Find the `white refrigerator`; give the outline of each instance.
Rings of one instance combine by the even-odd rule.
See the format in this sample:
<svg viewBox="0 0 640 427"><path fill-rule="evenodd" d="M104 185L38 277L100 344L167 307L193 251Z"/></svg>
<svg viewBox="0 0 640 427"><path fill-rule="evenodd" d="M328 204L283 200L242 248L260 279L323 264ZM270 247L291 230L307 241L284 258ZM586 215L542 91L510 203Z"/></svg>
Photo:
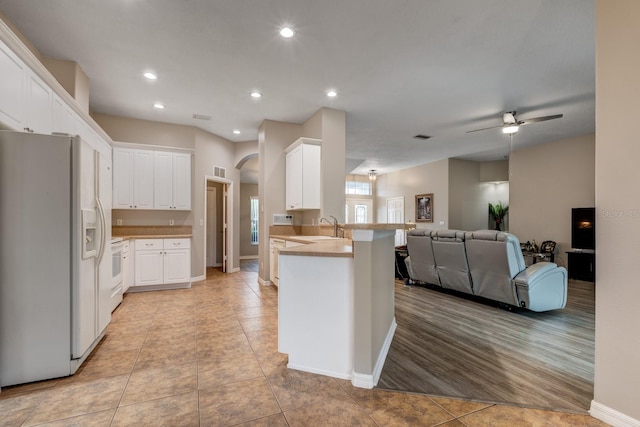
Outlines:
<svg viewBox="0 0 640 427"><path fill-rule="evenodd" d="M103 336L111 318L111 255L110 251L112 188L111 148L107 146L93 146L77 137L0 131L0 387L65 376L73 374Z"/></svg>

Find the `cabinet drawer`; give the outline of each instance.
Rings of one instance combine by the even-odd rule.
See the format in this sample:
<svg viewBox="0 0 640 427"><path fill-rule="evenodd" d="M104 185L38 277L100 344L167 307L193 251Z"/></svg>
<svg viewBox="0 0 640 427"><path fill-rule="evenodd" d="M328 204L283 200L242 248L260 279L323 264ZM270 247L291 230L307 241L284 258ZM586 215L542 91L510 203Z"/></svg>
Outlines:
<svg viewBox="0 0 640 427"><path fill-rule="evenodd" d="M164 248L165 250L174 249L181 249L190 248L190 239L180 238L178 239L164 239Z"/></svg>
<svg viewBox="0 0 640 427"><path fill-rule="evenodd" d="M163 239L135 239L135 250L145 250L158 249L163 250Z"/></svg>

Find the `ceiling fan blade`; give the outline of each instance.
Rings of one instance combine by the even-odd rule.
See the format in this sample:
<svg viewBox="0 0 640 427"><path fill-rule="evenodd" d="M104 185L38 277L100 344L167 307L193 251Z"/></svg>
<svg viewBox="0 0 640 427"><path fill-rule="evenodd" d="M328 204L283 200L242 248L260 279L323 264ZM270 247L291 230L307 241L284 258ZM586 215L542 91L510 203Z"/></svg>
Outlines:
<svg viewBox="0 0 640 427"><path fill-rule="evenodd" d="M563 114L558 114L556 115L546 116L528 119L520 122L517 124L521 125L525 125L529 124L534 123L551 120L561 118L563 117Z"/></svg>
<svg viewBox="0 0 640 427"><path fill-rule="evenodd" d="M498 128L501 128L505 125L496 125L498 126L494 126L486 128L478 129L465 132L467 133L471 133L481 131Z"/></svg>

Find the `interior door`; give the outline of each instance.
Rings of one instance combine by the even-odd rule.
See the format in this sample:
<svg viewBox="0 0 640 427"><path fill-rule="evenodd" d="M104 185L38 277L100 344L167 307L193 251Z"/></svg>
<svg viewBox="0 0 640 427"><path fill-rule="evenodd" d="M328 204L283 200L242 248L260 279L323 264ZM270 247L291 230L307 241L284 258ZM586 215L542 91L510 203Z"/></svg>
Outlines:
<svg viewBox="0 0 640 427"><path fill-rule="evenodd" d="M388 198L387 201L387 223L393 224L404 223L404 197ZM404 230L396 230L394 245L397 246L405 245L406 241L405 237L406 237Z"/></svg>
<svg viewBox="0 0 640 427"><path fill-rule="evenodd" d="M222 271L227 273L227 262L228 258L227 253L227 239L228 217L227 211L228 201L228 185L224 183L223 189L223 193L222 226Z"/></svg>
<svg viewBox="0 0 640 427"><path fill-rule="evenodd" d="M216 240L217 236L217 205L216 201L217 193L215 187L209 187L207 190L207 214L206 235L207 267L214 267L216 264L216 248L217 244Z"/></svg>

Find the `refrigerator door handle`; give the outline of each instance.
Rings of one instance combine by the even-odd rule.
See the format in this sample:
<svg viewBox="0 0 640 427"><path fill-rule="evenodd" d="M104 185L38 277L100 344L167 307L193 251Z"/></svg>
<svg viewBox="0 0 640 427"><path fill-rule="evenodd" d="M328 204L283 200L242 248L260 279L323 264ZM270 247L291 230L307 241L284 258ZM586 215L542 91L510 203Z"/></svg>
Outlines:
<svg viewBox="0 0 640 427"><path fill-rule="evenodd" d="M106 220L102 203L100 199L96 198L97 205L100 219L100 239L99 252L97 255L97 264L101 263L105 251L106 243L105 238L105 234Z"/></svg>

